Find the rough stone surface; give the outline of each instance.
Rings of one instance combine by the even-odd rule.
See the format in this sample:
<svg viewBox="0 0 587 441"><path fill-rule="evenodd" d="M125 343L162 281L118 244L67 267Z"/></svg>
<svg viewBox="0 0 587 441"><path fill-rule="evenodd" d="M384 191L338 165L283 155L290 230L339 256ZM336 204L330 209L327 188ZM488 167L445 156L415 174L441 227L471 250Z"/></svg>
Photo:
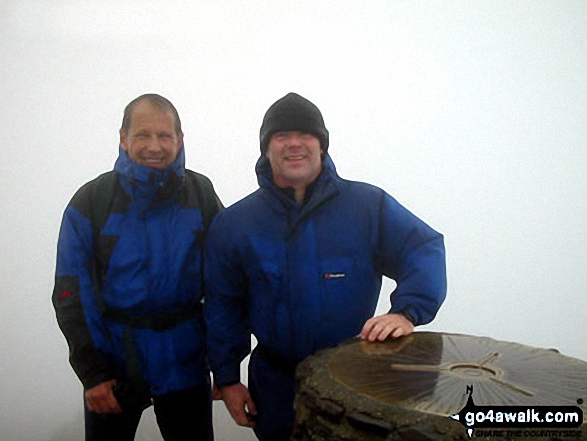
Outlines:
<svg viewBox="0 0 587 441"><path fill-rule="evenodd" d="M297 414L296 427L293 439L307 441L332 441L336 440L347 441L387 441L405 439L412 439L435 440L439 439L458 440L466 440L467 436L462 425L447 418L404 409L398 406L387 405L358 394L332 379L328 371L328 351L322 351L301 364L297 371L298 388L299 392L296 396L295 405Z"/></svg>
<svg viewBox="0 0 587 441"><path fill-rule="evenodd" d="M331 377L328 367L328 361L333 349L320 352L301 363L296 372L298 387L295 402L297 416L293 440L302 441L383 441L408 440L439 441L443 440L454 441L465 441L469 438L462 424L445 416L426 413L375 400L346 387ZM585 425L580 427L581 436L577 438L567 437L563 438L551 437L538 438L484 437L473 436L473 439L488 441L533 439L546 441L558 439L569 440L578 439L587 441L587 429Z"/></svg>

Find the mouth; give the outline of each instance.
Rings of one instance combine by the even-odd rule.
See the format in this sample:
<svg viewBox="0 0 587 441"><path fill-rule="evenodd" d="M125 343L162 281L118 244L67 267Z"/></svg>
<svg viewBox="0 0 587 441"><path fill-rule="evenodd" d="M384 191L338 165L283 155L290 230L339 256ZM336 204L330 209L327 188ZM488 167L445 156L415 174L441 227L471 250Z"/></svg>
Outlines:
<svg viewBox="0 0 587 441"><path fill-rule="evenodd" d="M141 158L142 162L146 163L147 164L156 164L163 163L165 159L166 158Z"/></svg>
<svg viewBox="0 0 587 441"><path fill-rule="evenodd" d="M307 157L304 155L289 155L284 157L284 159L287 161L300 161L305 159Z"/></svg>

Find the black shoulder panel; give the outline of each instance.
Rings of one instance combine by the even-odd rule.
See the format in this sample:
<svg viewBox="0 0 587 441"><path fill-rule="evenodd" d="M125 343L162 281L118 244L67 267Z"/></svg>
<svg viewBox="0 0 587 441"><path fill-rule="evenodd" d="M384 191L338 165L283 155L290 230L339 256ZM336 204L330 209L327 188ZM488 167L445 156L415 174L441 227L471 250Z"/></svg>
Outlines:
<svg viewBox="0 0 587 441"><path fill-rule="evenodd" d="M222 205L214 190L212 183L207 177L203 175L186 169L186 189L179 203L186 208L196 208L201 210L205 228L208 227L212 219L217 212L222 209Z"/></svg>
<svg viewBox="0 0 587 441"><path fill-rule="evenodd" d="M92 221L94 228L98 231L103 227L110 212L121 213L126 212L130 204L130 197L119 183L118 176L113 170L100 175L82 186L73 197L70 203L77 210Z"/></svg>
<svg viewBox="0 0 587 441"><path fill-rule="evenodd" d="M91 207L92 205L91 200L91 196L94 180L92 180L83 185L81 188L79 188L72 198L69 204L75 208L78 211L88 218L91 218Z"/></svg>

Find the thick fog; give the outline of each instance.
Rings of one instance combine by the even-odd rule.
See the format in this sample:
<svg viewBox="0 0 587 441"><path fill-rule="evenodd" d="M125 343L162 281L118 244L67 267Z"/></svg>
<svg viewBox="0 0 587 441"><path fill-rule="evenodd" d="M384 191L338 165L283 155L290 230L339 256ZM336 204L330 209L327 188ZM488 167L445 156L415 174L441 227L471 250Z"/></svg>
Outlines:
<svg viewBox="0 0 587 441"><path fill-rule="evenodd" d="M446 236L449 287L447 299L433 323L421 329L479 335L557 350L587 361L587 153L587 2L577 1L325 1L22 1L10 0L0 3L0 140L1 262L2 306L0 310L0 439L54 441L83 439L82 387L69 366L66 343L57 326L51 302L57 237L63 210L77 187L114 165L124 105L147 91L162 94L175 104L182 118L188 167L208 175L225 205L230 205L257 188L254 165L259 154L258 133L264 112L275 100L294 90L319 106L331 135L330 153L342 177L377 184ZM220 440L254 439L248 429L235 428L221 403L215 403L216 436ZM161 440L150 410L141 421L138 440ZM393 283L385 283L378 312L386 311Z"/></svg>

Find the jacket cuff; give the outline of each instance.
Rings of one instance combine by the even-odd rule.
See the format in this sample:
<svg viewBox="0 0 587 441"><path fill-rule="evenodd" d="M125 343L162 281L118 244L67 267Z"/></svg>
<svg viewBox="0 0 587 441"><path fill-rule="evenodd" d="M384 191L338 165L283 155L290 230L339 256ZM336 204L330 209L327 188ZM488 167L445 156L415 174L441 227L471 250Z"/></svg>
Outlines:
<svg viewBox="0 0 587 441"><path fill-rule="evenodd" d="M404 308L400 310L396 310L392 307L389 312L391 314L398 314L402 315L411 322L414 326L418 326L418 321L414 314L410 308Z"/></svg>
<svg viewBox="0 0 587 441"><path fill-rule="evenodd" d="M228 364L216 369L213 369L214 381L219 388L225 386L236 384L240 382L240 364Z"/></svg>
<svg viewBox="0 0 587 441"><path fill-rule="evenodd" d="M78 377L83 385L84 390L88 390L104 382L111 380L115 378L111 373L103 371L97 371L90 374L86 373L82 378L82 375L78 373Z"/></svg>

